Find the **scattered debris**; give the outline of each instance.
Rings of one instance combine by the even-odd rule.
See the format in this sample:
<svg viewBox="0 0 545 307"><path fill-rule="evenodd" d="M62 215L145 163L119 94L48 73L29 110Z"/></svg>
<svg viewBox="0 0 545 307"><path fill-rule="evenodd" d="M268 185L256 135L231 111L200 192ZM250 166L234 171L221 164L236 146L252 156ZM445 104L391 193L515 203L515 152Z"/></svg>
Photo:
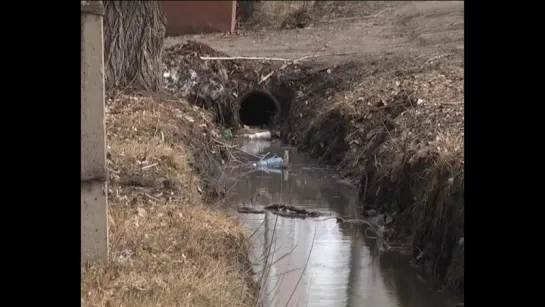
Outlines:
<svg viewBox="0 0 545 307"><path fill-rule="evenodd" d="M225 140L230 141L233 137L231 130L232 129L223 129L222 132L222 138Z"/></svg>
<svg viewBox="0 0 545 307"><path fill-rule="evenodd" d="M283 159L280 157L274 157L272 158L264 159L253 163L254 167L265 168L279 168L283 167Z"/></svg>
<svg viewBox="0 0 545 307"><path fill-rule="evenodd" d="M266 131L264 132L260 132L249 134L243 134L241 137L248 139L254 140L255 139L265 140L269 140L273 137L272 136L270 131Z"/></svg>
<svg viewBox="0 0 545 307"><path fill-rule="evenodd" d="M316 218L330 215L329 213L325 213L317 211L310 211L302 208L298 208L293 206L277 204L273 204L265 207L262 209L257 209L250 207L239 207L238 210L239 213L248 214L262 214L268 211L274 214L285 217L306 219L304 218Z"/></svg>
<svg viewBox="0 0 545 307"><path fill-rule="evenodd" d="M330 214L317 211L310 211L302 208L298 208L293 206L277 204L273 204L275 205L266 206L265 209L277 215L285 217L298 218L314 218L326 216L330 215Z"/></svg>
<svg viewBox="0 0 545 307"><path fill-rule="evenodd" d="M238 128L240 124L238 112L240 107L238 97L245 93L261 89L272 92L283 83L289 83L291 79L298 79L306 76L308 72L313 69L299 62L310 57L308 56L296 59L284 59L249 57L231 57L224 53L215 50L203 43L190 40L185 43L174 45L164 50L162 59L163 81L166 91L178 98L183 98L196 105L215 111L216 120L220 125L230 128Z"/></svg>
<svg viewBox="0 0 545 307"><path fill-rule="evenodd" d="M264 210L254 209L250 207L239 207L238 210L239 213L248 214L263 214L267 212Z"/></svg>

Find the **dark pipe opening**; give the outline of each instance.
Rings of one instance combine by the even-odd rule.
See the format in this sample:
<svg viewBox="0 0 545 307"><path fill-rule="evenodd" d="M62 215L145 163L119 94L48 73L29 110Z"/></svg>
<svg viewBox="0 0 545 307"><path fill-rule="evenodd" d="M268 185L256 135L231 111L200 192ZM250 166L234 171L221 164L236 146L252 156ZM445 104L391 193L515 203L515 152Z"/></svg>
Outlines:
<svg viewBox="0 0 545 307"><path fill-rule="evenodd" d="M256 90L243 96L240 103L239 116L241 123L247 126L262 126L271 124L273 120L280 112L280 106L278 102L270 93L264 91Z"/></svg>

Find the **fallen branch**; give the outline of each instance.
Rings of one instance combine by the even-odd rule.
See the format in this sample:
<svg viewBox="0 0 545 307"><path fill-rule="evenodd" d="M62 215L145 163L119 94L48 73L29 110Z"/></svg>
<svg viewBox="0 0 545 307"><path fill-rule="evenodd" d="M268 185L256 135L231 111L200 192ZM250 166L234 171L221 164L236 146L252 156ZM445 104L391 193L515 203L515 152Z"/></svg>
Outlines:
<svg viewBox="0 0 545 307"><path fill-rule="evenodd" d="M141 170L144 170L155 166L159 164L160 163L153 163L155 164L148 165L141 168Z"/></svg>
<svg viewBox="0 0 545 307"><path fill-rule="evenodd" d="M314 58L316 56L314 55L306 55L308 56L304 56L293 60L294 64L295 63L299 61L302 61L310 58Z"/></svg>
<svg viewBox="0 0 545 307"><path fill-rule="evenodd" d="M271 152L268 152L264 155L263 155L259 161L261 161L267 157L270 153Z"/></svg>
<svg viewBox="0 0 545 307"><path fill-rule="evenodd" d="M295 61L294 59L280 58L257 57L256 57L235 56L233 57L200 57L201 60L217 60L221 61L226 60L248 60L267 61L281 61L290 62Z"/></svg>
<svg viewBox="0 0 545 307"><path fill-rule="evenodd" d="M145 196L152 200L160 202L159 201L161 200L157 198L150 195L151 194L145 193L144 194Z"/></svg>
<svg viewBox="0 0 545 307"><path fill-rule="evenodd" d="M317 211L310 211L302 208L298 208L293 206L277 204L273 204L265 207L264 209L269 211L274 214L286 217L299 218L308 218L306 217L314 218L324 216L328 214Z"/></svg>
<svg viewBox="0 0 545 307"><path fill-rule="evenodd" d="M261 84L266 81L274 74L274 70L272 71L264 77L258 82L258 85Z"/></svg>
<svg viewBox="0 0 545 307"><path fill-rule="evenodd" d="M238 56L226 57L210 57L200 56L199 58L202 60L216 60L220 61L239 60L247 60L268 61L279 61L296 63L300 61L315 57L312 55L308 55L306 56L300 57L295 59L281 58L259 57Z"/></svg>
<svg viewBox="0 0 545 307"><path fill-rule="evenodd" d="M236 146L227 144L218 140L214 139L214 142L220 145L225 146L225 147L230 149L234 149L238 151L246 154L256 158L259 159L263 158L262 157L255 155L251 153L249 153L238 148Z"/></svg>
<svg viewBox="0 0 545 307"><path fill-rule="evenodd" d="M239 213L248 214L264 214L265 212L265 210L259 210L253 209L249 207L239 207L238 210Z"/></svg>
<svg viewBox="0 0 545 307"><path fill-rule="evenodd" d="M343 18L333 19L321 20L317 22L321 23L332 23L342 21L358 20L370 18L375 18L379 16L385 12L391 9L392 8L387 8L374 15L359 16L357 17L347 17Z"/></svg>
<svg viewBox="0 0 545 307"><path fill-rule="evenodd" d="M438 59L452 55L454 54L452 53L446 53L444 54L432 57L426 61L425 62L424 64L426 64L434 60Z"/></svg>
<svg viewBox="0 0 545 307"><path fill-rule="evenodd" d="M225 146L227 148L236 148L236 146L230 145L220 141L216 139L214 139L214 142L218 144L219 145Z"/></svg>
<svg viewBox="0 0 545 307"><path fill-rule="evenodd" d="M454 102L440 102L440 104L447 105L453 105L464 104L464 101L456 101Z"/></svg>

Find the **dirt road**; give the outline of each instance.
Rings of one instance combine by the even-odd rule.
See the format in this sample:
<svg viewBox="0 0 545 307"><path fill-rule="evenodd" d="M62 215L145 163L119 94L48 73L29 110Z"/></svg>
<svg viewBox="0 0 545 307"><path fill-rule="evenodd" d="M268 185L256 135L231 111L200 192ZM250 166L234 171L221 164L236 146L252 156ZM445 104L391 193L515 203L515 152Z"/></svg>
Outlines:
<svg viewBox="0 0 545 307"><path fill-rule="evenodd" d="M200 35L170 38L166 38L165 45L169 46L188 39L195 39L233 56L249 56L295 58L314 56L313 62L333 64L350 60L363 61L380 59L384 57L395 58L397 62L417 61L421 63L437 57L448 58L450 64L463 66L464 38L464 5L463 1L409 2L394 1L360 2L343 3L337 16L327 17L315 21L304 29L286 30L279 31L271 30L258 31L236 35Z"/></svg>

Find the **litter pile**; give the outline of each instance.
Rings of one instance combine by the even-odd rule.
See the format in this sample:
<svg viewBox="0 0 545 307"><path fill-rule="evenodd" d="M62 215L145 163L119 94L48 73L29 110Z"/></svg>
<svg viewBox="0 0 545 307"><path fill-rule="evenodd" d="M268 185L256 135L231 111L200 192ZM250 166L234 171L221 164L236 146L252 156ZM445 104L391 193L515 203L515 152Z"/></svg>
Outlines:
<svg viewBox="0 0 545 307"><path fill-rule="evenodd" d="M346 67L353 67L351 63L344 64L338 67L315 69L300 62L303 59L285 60L261 58L253 59L240 59L236 57L231 57L221 52L217 51L202 43L194 41L187 41L186 43L175 45L164 50L162 65L165 89L168 93L215 112L217 122L226 127L238 128L240 124L239 118L240 98L245 94L253 90L264 90L271 93L281 105L281 116L285 116L289 113L291 101L296 98L305 100L308 96L316 97L320 96L326 92L331 93L340 88L339 82L345 80L339 78L339 74L346 72Z"/></svg>
<svg viewBox="0 0 545 307"><path fill-rule="evenodd" d="M179 44L166 49L163 54L163 74L166 91L179 98L183 98L202 107L215 111L222 125L233 127L237 125L238 119L236 99L245 92L250 90L256 82L256 71L268 70L264 67L256 67L253 62L243 63L252 67L238 68L236 63L225 61L206 61L199 58L205 56L227 56L216 51L201 43L190 41L184 44ZM232 64L235 68L234 72L227 64Z"/></svg>
<svg viewBox="0 0 545 307"><path fill-rule="evenodd" d="M177 97L186 99L204 108L214 110L221 125L229 127L237 127L239 122L238 117L238 98L253 89L258 87L260 80L274 69L272 63L268 61L216 60L204 60L200 57L229 57L225 54L216 51L204 44L193 41L189 41L183 44L174 45L164 51L163 58L164 83L167 91Z"/></svg>
<svg viewBox="0 0 545 307"><path fill-rule="evenodd" d="M323 217L329 214L317 211L310 211L303 208L299 208L288 205L276 204L265 207L265 209L272 212L277 215L286 217L299 218L312 218Z"/></svg>

